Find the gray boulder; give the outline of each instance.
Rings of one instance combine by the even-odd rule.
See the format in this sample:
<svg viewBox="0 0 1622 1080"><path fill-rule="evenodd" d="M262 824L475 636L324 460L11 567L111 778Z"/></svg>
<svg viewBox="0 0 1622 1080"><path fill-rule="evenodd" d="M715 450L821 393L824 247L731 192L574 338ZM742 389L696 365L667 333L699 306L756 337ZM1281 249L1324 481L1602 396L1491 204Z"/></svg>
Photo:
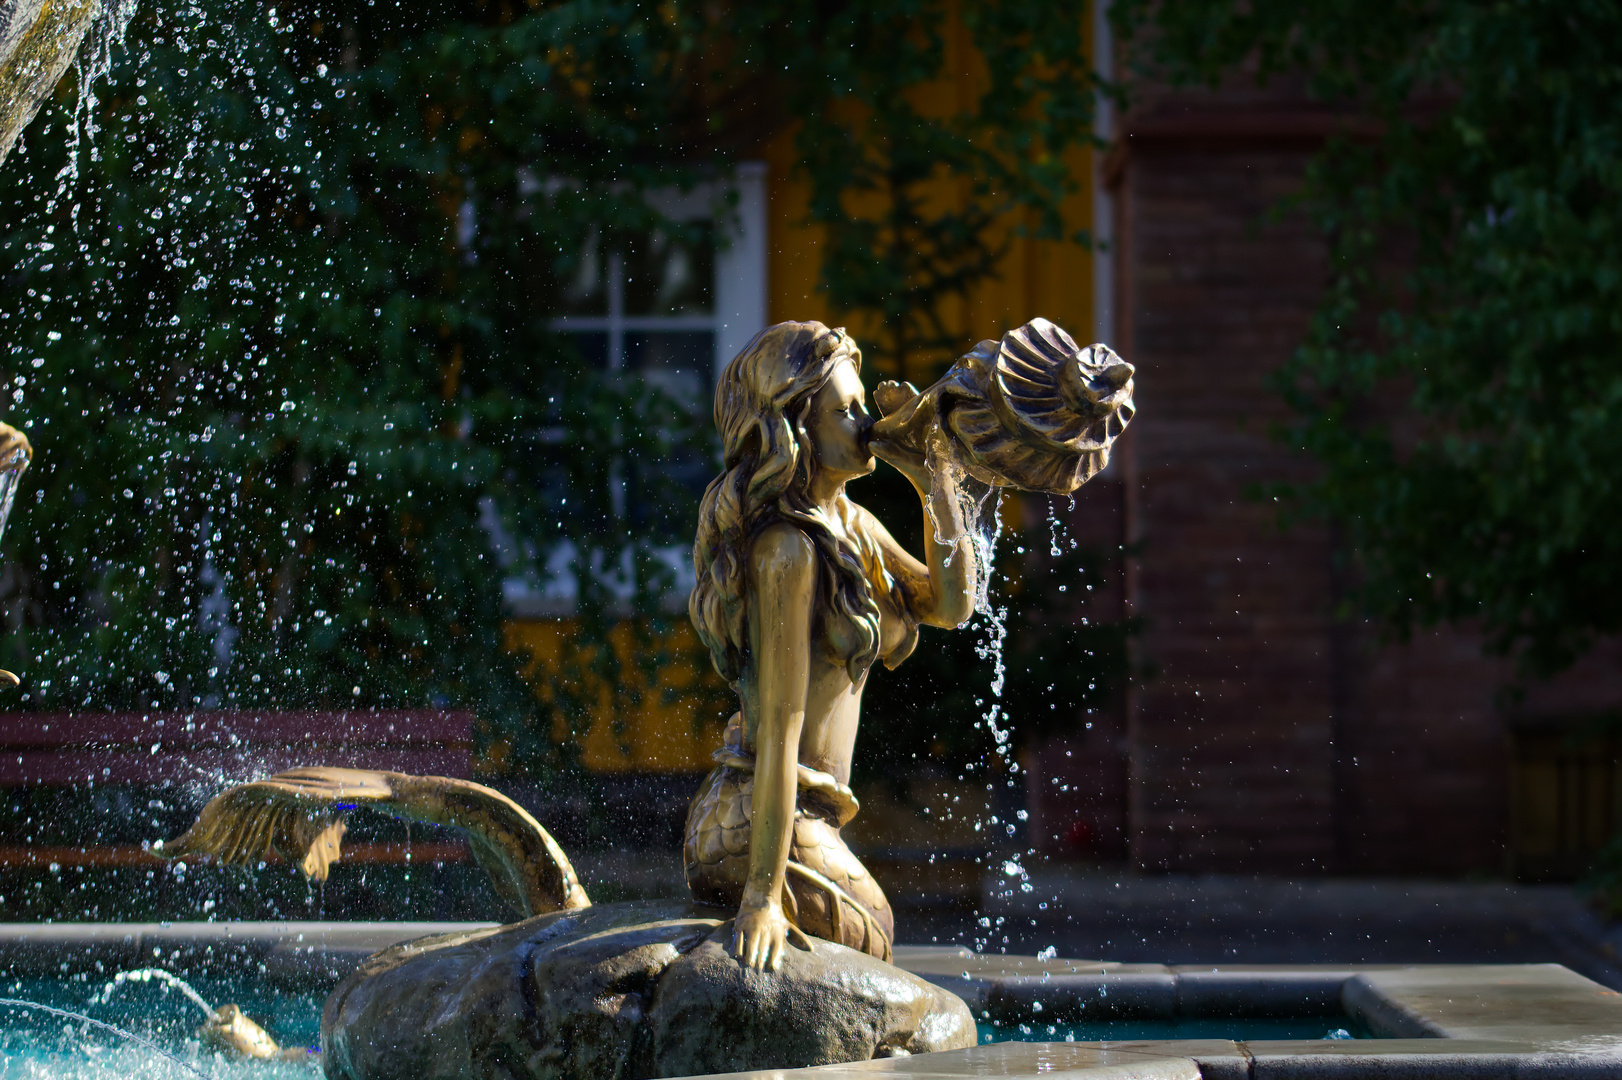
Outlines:
<svg viewBox="0 0 1622 1080"><path fill-rule="evenodd" d="M449 1077L554 1080L630 1080L771 1068L791 1068L971 1046L977 1041L974 1020L961 998L861 952L818 940L812 953L791 947L779 972L746 971L725 952L732 928L725 912L672 901L601 905L543 916L492 930L422 939L375 954L339 985L326 1002L321 1025L325 1070L333 1080L436 1080Z"/></svg>

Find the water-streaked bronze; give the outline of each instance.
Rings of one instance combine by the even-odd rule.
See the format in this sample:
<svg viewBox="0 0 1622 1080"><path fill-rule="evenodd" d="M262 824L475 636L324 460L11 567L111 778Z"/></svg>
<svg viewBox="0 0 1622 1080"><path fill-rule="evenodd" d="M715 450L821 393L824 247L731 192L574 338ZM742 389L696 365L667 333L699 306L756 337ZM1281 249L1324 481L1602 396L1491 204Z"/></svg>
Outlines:
<svg viewBox="0 0 1622 1080"><path fill-rule="evenodd" d="M67 67L71 64L90 26L105 0L16 0L0 4L0 164L4 161L22 131L44 101L50 96Z"/></svg>
<svg viewBox="0 0 1622 1080"><path fill-rule="evenodd" d="M249 1018L236 1004L226 1004L218 1007L197 1033L201 1044L208 1048L235 1058L274 1061L307 1061L310 1055L306 1049L301 1047L281 1048L262 1026Z"/></svg>
<svg viewBox="0 0 1622 1080"><path fill-rule="evenodd" d="M848 786L863 691L875 658L892 668L912 652L919 623L957 628L971 616L981 569L957 487L964 474L986 484L1068 494L1105 466L1111 444L1132 416L1132 368L1103 345L1083 350L1055 324L1039 318L993 342L983 342L926 392L890 381L875 394L886 419L871 418L858 374L862 354L846 333L815 322L783 322L760 333L723 371L716 391L715 420L723 443L723 470L704 495L693 557L698 581L690 600L692 622L741 702L714 769L693 799L685 832L684 863L694 899L737 907L732 951L745 966L776 969L795 930L888 958L894 922L882 890L839 836L857 807ZM923 506L924 559L908 553L870 513L846 497L846 483L874 471L876 455L911 480Z"/></svg>

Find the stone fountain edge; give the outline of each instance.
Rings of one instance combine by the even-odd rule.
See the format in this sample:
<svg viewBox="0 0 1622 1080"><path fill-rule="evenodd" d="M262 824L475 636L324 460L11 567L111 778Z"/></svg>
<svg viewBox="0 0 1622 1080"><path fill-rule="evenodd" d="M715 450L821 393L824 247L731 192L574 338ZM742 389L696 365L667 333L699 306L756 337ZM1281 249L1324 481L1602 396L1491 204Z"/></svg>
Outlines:
<svg viewBox="0 0 1622 1080"><path fill-rule="evenodd" d="M873 1073L901 1073L932 1080L988 1075L1105 1080L1272 1080L1395 1078L1473 1079L1622 1077L1622 996L1559 965L1249 965L1193 967L974 953L958 946L897 946L896 965L960 994L982 1020L1027 1016L1038 1001L1047 1020L1073 1016L1128 1018L1308 1015L1342 1008L1383 1038L1332 1042L1194 1040L1098 1043L1003 1043L913 1057L765 1073L717 1074L708 1080L881 1080ZM275 986L307 986L339 979L366 955L403 940L496 925L489 922L233 922L0 924L0 972L16 978L159 964L185 971L240 972L246 963Z"/></svg>

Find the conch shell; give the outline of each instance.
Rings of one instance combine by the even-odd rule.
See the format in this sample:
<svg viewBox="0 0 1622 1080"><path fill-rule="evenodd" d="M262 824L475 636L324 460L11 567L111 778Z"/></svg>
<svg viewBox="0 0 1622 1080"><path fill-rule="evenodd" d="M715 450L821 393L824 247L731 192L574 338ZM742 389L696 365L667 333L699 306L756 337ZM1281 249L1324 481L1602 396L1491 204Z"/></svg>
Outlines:
<svg viewBox="0 0 1622 1080"><path fill-rule="evenodd" d="M930 429L937 421L958 463L981 483L1055 494L1068 494L1107 466L1110 448L1134 415L1133 367L1103 343L1081 349L1064 329L1043 318L1037 318L994 341L983 341L955 363L943 378L920 394L907 384L885 383L874 396L885 416L873 428L871 439L923 453Z"/></svg>

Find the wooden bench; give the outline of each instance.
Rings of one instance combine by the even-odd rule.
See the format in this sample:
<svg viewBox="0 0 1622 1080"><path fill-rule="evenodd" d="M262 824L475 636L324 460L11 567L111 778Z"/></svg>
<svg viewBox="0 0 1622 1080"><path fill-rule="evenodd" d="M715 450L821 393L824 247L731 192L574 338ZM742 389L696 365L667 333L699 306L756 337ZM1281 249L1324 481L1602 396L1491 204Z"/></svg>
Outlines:
<svg viewBox="0 0 1622 1080"><path fill-rule="evenodd" d="M222 785L302 766L325 765L462 777L471 775L472 712L458 710L349 710L341 711L219 711L179 713L0 713L0 787L100 784L213 782Z"/></svg>

